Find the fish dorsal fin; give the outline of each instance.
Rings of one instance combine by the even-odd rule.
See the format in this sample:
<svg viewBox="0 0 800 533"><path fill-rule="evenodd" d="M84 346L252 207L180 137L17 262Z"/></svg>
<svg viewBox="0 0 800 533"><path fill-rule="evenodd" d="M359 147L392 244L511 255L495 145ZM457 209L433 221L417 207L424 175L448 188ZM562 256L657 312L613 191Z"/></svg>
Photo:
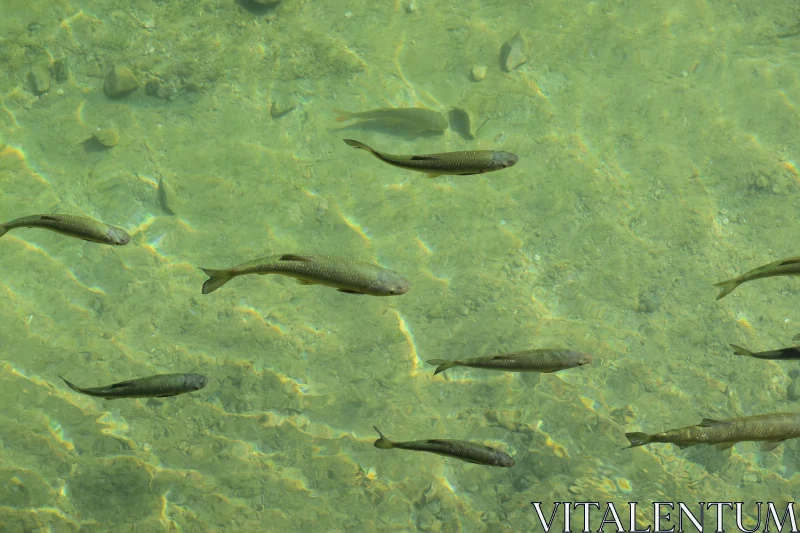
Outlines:
<svg viewBox="0 0 800 533"><path fill-rule="evenodd" d="M433 161L441 159L437 156L431 155L415 155L410 158L413 161Z"/></svg>
<svg viewBox="0 0 800 533"><path fill-rule="evenodd" d="M708 418L703 418L700 424L698 424L702 427L711 427L725 424L727 422Z"/></svg>
<svg viewBox="0 0 800 533"><path fill-rule="evenodd" d="M695 446L696 443L674 443L682 450L693 446Z"/></svg>
<svg viewBox="0 0 800 533"><path fill-rule="evenodd" d="M718 450L726 450L731 448L737 443L735 442L721 442L723 443L718 443L713 446Z"/></svg>
<svg viewBox="0 0 800 533"><path fill-rule="evenodd" d="M131 381L124 381L117 383L113 384L108 387L110 389L122 388L131 385Z"/></svg>
<svg viewBox="0 0 800 533"><path fill-rule="evenodd" d="M796 256L796 257L789 258L782 260L777 264L781 265L786 265L800 263L800 256Z"/></svg>
<svg viewBox="0 0 800 533"><path fill-rule="evenodd" d="M313 261L313 259L309 257L293 254L283 254L279 260L284 261Z"/></svg>
<svg viewBox="0 0 800 533"><path fill-rule="evenodd" d="M56 221L60 220L56 217L51 215L42 215L41 214L40 219L45 220Z"/></svg>
<svg viewBox="0 0 800 533"><path fill-rule="evenodd" d="M783 442L783 440L777 440L775 441L766 441L762 443L761 442L760 449L763 451L770 451L775 449L780 446Z"/></svg>

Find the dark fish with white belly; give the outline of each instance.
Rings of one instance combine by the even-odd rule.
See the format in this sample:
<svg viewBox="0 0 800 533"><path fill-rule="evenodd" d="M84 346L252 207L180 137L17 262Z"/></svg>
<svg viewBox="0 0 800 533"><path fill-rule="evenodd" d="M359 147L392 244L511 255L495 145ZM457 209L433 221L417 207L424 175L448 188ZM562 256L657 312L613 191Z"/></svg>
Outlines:
<svg viewBox="0 0 800 533"><path fill-rule="evenodd" d="M35 215L16 219L0 225L0 238L9 231L20 227L33 228L44 228L64 235L102 244L117 245L124 245L130 243L131 236L124 230L84 216L57 214L49 214L47 215Z"/></svg>
<svg viewBox="0 0 800 533"><path fill-rule="evenodd" d="M433 178L443 175L472 175L486 173L499 170L513 166L518 162L518 156L510 152L486 150L451 152L432 154L410 155L399 155L380 152L356 140L344 139L345 143L355 148L366 150L382 161L391 165L410 170L427 173L429 178Z"/></svg>
<svg viewBox="0 0 800 533"><path fill-rule="evenodd" d="M722 288L716 298L717 300L722 298L734 290L741 284L749 281L771 277L780 276L795 276L800 275L800 256L779 260L774 262L757 268L747 272L735 278L722 282L714 284L714 286Z"/></svg>
<svg viewBox="0 0 800 533"><path fill-rule="evenodd" d="M800 346L796 346L761 352L753 352L747 349L731 343L730 347L734 349L734 353L738 355L747 356L759 359L778 360L800 360Z"/></svg>
<svg viewBox="0 0 800 533"><path fill-rule="evenodd" d="M335 119L339 122L355 119L363 121L372 121L389 125L400 125L414 131L445 131L448 127L448 121L441 113L423 108L382 108L363 112L350 112L339 110L335 110L340 116Z"/></svg>
<svg viewBox="0 0 800 533"><path fill-rule="evenodd" d="M108 399L123 398L167 397L202 389L207 383L207 378L199 374L163 374L143 378L125 381L102 387L86 388L79 387L59 376L71 389L86 395Z"/></svg>
<svg viewBox="0 0 800 533"><path fill-rule="evenodd" d="M682 449L699 444L715 445L716 449L728 449L738 442L749 441L761 441L761 449L766 451L774 449L786 440L800 437L800 413L771 413L723 420L703 419L700 424L671 430L651 435L639 432L625 434L630 443L629 448L645 445L651 443L673 443Z"/></svg>
<svg viewBox="0 0 800 533"><path fill-rule="evenodd" d="M570 368L586 365L591 363L593 359L590 354L566 350L538 349L532 350L478 357L462 360L450 360L438 359L428 360L428 364L439 365L433 374L438 374L452 367L460 366L474 368L512 372L532 372L549 373Z"/></svg>
<svg viewBox="0 0 800 533"><path fill-rule="evenodd" d="M341 292L356 294L365 294L377 296L388 296L405 294L410 288L410 283L402 276L396 272L370 263L338 257L311 254L307 255L285 254L261 258L224 270L201 269L210 277L203 285L203 294L209 294L237 276L251 274L280 274L296 278L300 284L306 285L319 284L336 288Z"/></svg>
<svg viewBox="0 0 800 533"><path fill-rule="evenodd" d="M380 438L374 442L374 446L381 449L387 449L396 448L408 450L429 452L462 460L470 463L491 466L512 467L515 463L514 459L505 453L482 444L467 441L432 439L416 441L394 442L386 438L377 427L373 426Z"/></svg>

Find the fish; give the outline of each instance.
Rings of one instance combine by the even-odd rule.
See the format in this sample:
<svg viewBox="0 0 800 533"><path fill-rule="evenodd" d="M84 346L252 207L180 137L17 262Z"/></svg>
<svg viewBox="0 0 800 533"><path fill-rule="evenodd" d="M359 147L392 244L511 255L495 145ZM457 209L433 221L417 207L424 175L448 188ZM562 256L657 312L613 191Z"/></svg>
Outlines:
<svg viewBox="0 0 800 533"><path fill-rule="evenodd" d="M429 452L448 457L459 459L470 463L490 466L511 467L515 464L515 460L506 453L481 444L468 441L433 439L416 441L394 442L385 437L377 427L373 426L380 438L374 442L374 446L380 449L387 449L396 448L408 450Z"/></svg>
<svg viewBox="0 0 800 533"><path fill-rule="evenodd" d="M714 284L714 286L722 288L716 298L718 300L729 294L741 284L749 281L759 279L777 276L793 276L800 275L800 256L798 256L776 261L749 271L735 278L729 280Z"/></svg>
<svg viewBox="0 0 800 533"><path fill-rule="evenodd" d="M335 288L344 293L380 296L402 295L410 290L410 284L406 278L394 271L366 262L332 256L311 254L307 255L285 254L265 257L241 264L229 269L217 270L201 268L209 277L203 285L202 294L209 294L237 276L251 274L280 274L296 278L301 285L321 284Z"/></svg>
<svg viewBox="0 0 800 533"><path fill-rule="evenodd" d="M645 445L651 443L672 443L682 449L699 444L714 445L717 449L724 450L730 448L738 442L749 441L761 441L761 450L768 451L774 449L786 440L800 437L800 413L772 413L721 420L703 418L700 424L684 427L650 435L642 432L633 432L625 434L630 444L626 449Z"/></svg>
<svg viewBox="0 0 800 533"><path fill-rule="evenodd" d="M462 360L433 359L426 361L430 364L437 365L434 375L456 366L512 372L533 372L550 373L591 363L593 359L590 354L566 350L541 349L523 351L478 357Z"/></svg>
<svg viewBox="0 0 800 533"><path fill-rule="evenodd" d="M342 122L354 119L365 121L373 121L390 125L400 125L414 131L443 131L447 129L449 124L446 118L439 112L423 108L382 108L363 112L351 112L335 109L339 115L335 121Z"/></svg>
<svg viewBox="0 0 800 533"><path fill-rule="evenodd" d="M753 352L740 346L734 344L730 344L730 347L734 349L734 353L737 355L747 356L760 359L781 360L800 360L800 346L796 346L761 352Z"/></svg>
<svg viewBox="0 0 800 533"><path fill-rule="evenodd" d="M35 228L44 228L64 235L81 239L87 241L111 245L127 245L132 237L124 230L84 216L59 214L47 214L43 215L36 215L15 219L0 225L0 238L9 231L20 227Z"/></svg>
<svg viewBox="0 0 800 533"><path fill-rule="evenodd" d="M171 374L164 374L125 381L102 387L86 388L78 387L61 376L59 376L71 389L86 395L108 399L124 398L167 397L202 389L207 383L206 376L199 374L184 374L175 373Z"/></svg>
<svg viewBox="0 0 800 533"><path fill-rule="evenodd" d="M513 166L518 162L518 156L509 152L485 150L452 152L433 154L411 155L399 155L380 152L358 141L350 139L344 139L345 143L355 148L366 150L382 161L391 165L410 170L427 173L429 178L445 175L475 175L499 170Z"/></svg>

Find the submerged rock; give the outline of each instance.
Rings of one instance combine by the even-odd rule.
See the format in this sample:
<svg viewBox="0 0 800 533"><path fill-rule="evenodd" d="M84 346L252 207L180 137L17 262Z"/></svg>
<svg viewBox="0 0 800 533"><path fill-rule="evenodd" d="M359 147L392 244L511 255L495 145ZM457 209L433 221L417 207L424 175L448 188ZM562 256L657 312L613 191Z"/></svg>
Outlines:
<svg viewBox="0 0 800 533"><path fill-rule="evenodd" d="M133 92L139 87L139 83L132 71L126 67L115 66L107 76L105 80L103 90L107 97L112 98L119 98L127 95Z"/></svg>
<svg viewBox="0 0 800 533"><path fill-rule="evenodd" d="M29 72L28 76L32 91L36 94L39 95L43 94L49 90L51 86L51 77L47 68L41 65L35 67Z"/></svg>
<svg viewBox="0 0 800 533"><path fill-rule="evenodd" d="M519 31L513 38L504 44L501 50L500 61L502 66L506 72L510 72L528 61L527 54L527 44Z"/></svg>

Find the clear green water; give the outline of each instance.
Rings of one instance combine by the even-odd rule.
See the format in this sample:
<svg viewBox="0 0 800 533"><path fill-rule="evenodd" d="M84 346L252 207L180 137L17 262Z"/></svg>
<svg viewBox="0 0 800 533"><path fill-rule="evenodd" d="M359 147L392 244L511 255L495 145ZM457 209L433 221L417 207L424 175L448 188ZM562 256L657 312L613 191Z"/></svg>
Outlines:
<svg viewBox="0 0 800 533"><path fill-rule="evenodd" d="M251 10L236 1L0 0L0 157L0 219L50 212L82 213L125 228L135 236L130 246L111 248L32 229L15 231L0 239L0 526L2 532L541 531L529 501L745 501L789 501L799 492L800 444L794 440L767 454L748 442L727 452L660 445L624 451L626 431L657 431L717 418L800 409L787 395L795 366L733 356L729 342L760 350L788 346L800 327L796 306L800 282L785 278L749 283L718 303L712 284L773 260L798 254L800 4L783 0L546 2L413 0L390 2L284 0L276 10ZM379 262L412 280L412 292L394 299L352 296L278 277L245 276L204 297L200 266L215 268L285 252L332 254ZM458 106L484 126L472 142L449 130L439 137L406 137L339 124L335 110L418 105L446 112ZM397 154L497 148L521 155L513 169L479 176L427 178L388 166L341 143L348 136ZM548 375L510 375L455 369L436 377L425 359L473 356L539 347L565 347L594 353L595 365ZM165 400L100 400L73 393L57 375L87 387L166 372L201 372L211 379L204 391ZM513 469L481 467L433 455L375 449L373 424L396 440L446 437L490 442L516 457ZM113 65L129 67L140 82L163 79L160 96L143 89L115 101L103 94L103 81ZM499 48L519 30L527 42L529 62L509 74L500 69ZM105 126L119 130L120 142L107 151L83 142ZM52 75L49 90L36 96L28 73L38 68ZM170 216L158 201L158 179L171 185ZM57 82L52 61L67 61L69 79ZM471 81L470 69L486 65L486 79Z"/></svg>

